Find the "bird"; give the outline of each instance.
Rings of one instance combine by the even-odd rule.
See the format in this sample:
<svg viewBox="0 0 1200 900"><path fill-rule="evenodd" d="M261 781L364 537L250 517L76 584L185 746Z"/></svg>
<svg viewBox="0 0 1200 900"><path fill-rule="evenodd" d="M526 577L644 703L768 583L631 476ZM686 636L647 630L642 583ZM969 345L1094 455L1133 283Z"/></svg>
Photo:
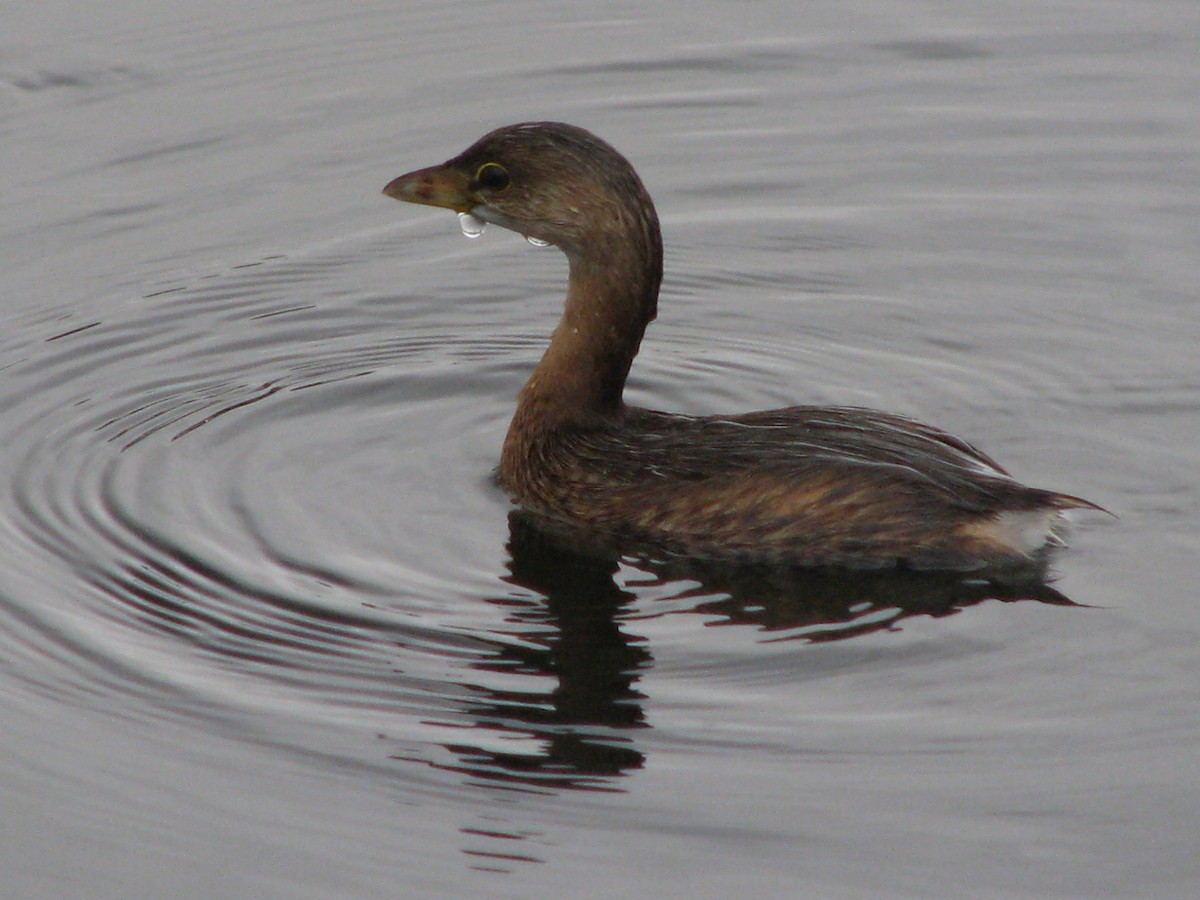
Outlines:
<svg viewBox="0 0 1200 900"><path fill-rule="evenodd" d="M623 401L626 380L648 325L655 319L663 268L663 244L655 205L633 165L610 144L579 126L541 120L496 128L450 160L393 178L382 193L397 200L455 210L467 231L491 223L562 250L570 265L563 313L543 355L520 391L495 474L520 509L548 523L602 539L626 541L670 555L815 567L992 570L1040 564L1062 541L1066 510L1102 508L1079 497L1023 485L975 445L908 417L859 407L802 405L733 415L684 415L639 408Z"/></svg>

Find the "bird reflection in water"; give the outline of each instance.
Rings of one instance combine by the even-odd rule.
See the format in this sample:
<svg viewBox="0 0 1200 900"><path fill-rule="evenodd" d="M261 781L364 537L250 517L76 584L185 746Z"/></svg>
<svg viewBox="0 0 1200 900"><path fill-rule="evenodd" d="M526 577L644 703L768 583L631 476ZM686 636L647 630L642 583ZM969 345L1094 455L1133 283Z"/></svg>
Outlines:
<svg viewBox="0 0 1200 900"><path fill-rule="evenodd" d="M769 567L634 556L552 527L525 512L510 513L509 572L504 581L519 590L489 601L505 609L511 641L496 641L497 654L471 663L477 671L548 678L555 686L547 692L471 687L477 695L463 710L481 728L537 738L542 749L540 753L505 753L466 743L444 745L458 760L452 767L494 788L553 791L557 789L619 790L616 778L645 764L636 742L637 729L645 728L644 695L636 689L639 675L654 659L643 639L621 630L623 618L654 616L653 601L639 600L644 591L668 600L674 613L683 601L687 612L710 616L709 625L739 625L760 628L766 640L831 641L892 629L910 615L945 616L986 600L1027 600L1066 606L1077 605L1049 585L1043 564L1006 572L1002 582L959 573L888 570L876 572Z"/></svg>
<svg viewBox="0 0 1200 900"><path fill-rule="evenodd" d="M535 735L543 745L541 754L503 753L468 745L445 745L460 761L462 770L497 787L535 789L541 788L614 789L611 779L628 770L640 768L645 760L629 734L644 725L643 696L635 687L639 672L653 661L642 639L622 632L619 621L637 597L615 583L619 557L577 552L536 527L525 515L510 515L509 572L504 581L521 590L489 600L505 609L511 641L496 641L496 655L474 661L471 668L491 673L548 677L555 685L547 694L471 686L480 698L466 704L463 711L484 728Z"/></svg>

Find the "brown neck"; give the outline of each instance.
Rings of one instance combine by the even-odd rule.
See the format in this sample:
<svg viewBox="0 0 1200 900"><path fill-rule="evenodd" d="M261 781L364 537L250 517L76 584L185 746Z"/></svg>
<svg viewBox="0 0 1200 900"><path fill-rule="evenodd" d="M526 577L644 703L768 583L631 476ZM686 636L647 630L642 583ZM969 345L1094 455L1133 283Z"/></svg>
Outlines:
<svg viewBox="0 0 1200 900"><path fill-rule="evenodd" d="M563 317L552 335L549 347L520 394L513 429L569 423L615 414L621 409L624 384L648 323L654 318L662 266L661 242L652 206L648 218L644 213L617 234L611 230L586 243L585 254L571 255L570 279Z"/></svg>

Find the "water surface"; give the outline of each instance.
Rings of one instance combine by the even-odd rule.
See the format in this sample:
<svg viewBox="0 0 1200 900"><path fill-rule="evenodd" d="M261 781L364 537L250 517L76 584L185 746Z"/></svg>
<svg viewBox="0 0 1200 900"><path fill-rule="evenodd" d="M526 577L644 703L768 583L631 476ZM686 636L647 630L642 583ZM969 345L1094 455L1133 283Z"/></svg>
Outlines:
<svg viewBox="0 0 1200 900"><path fill-rule="evenodd" d="M0 44L0 423L0 728L0 866L13 896L349 897L634 895L1192 897L1200 880L1200 611L1195 583L1200 415L1196 247L1200 245L1200 15L1186 3L1014 3L935 13L880 4L672 4L563 10L554 4L290 4L112 5L102 20L67 2L13 11ZM631 157L658 202L668 254L663 300L631 379L632 402L695 414L813 402L870 405L916 416L974 440L1026 482L1084 495L1120 515L1083 519L1051 585L1006 593L942 578L814 575L785 581L574 552L525 527L490 478L515 393L540 354L559 307L566 262L497 229L466 242L449 213L401 206L378 195L393 175L452 156L491 127L530 118L564 119L596 130Z"/></svg>

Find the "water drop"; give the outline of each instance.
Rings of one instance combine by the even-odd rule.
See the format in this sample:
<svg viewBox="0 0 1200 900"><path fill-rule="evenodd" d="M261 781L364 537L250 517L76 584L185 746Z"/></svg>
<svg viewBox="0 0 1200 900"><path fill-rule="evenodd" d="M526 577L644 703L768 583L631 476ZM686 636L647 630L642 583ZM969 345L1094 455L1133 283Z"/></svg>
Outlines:
<svg viewBox="0 0 1200 900"><path fill-rule="evenodd" d="M469 238L478 238L483 234L486 224L485 222L466 212L459 212L458 215L459 222L463 235Z"/></svg>
<svg viewBox="0 0 1200 900"><path fill-rule="evenodd" d="M535 247L541 248L550 246L550 242L539 239L532 236L526 235L525 238L528 243Z"/></svg>

